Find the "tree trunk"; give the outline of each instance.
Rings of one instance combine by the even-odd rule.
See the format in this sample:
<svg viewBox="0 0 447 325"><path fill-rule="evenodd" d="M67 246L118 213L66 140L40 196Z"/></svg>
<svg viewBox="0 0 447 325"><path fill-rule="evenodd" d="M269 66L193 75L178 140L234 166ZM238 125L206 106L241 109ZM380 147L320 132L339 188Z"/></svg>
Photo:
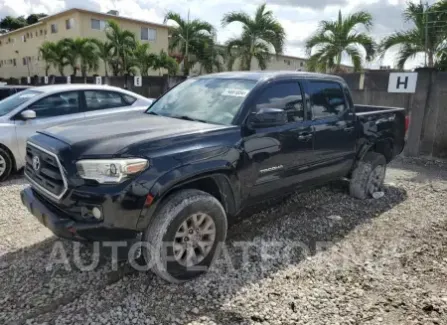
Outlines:
<svg viewBox="0 0 447 325"><path fill-rule="evenodd" d="M63 66L59 66L59 72L61 76L64 76L64 70L63 72L64 68Z"/></svg>
<svg viewBox="0 0 447 325"><path fill-rule="evenodd" d="M434 66L434 56L432 51L429 51L428 54L428 67L433 68Z"/></svg>
<svg viewBox="0 0 447 325"><path fill-rule="evenodd" d="M183 66L184 71L184 75L187 76L189 75L189 45L188 36L186 42L185 47L186 45L184 60L184 68Z"/></svg>
<svg viewBox="0 0 447 325"><path fill-rule="evenodd" d="M335 68L335 72L338 72L340 69L342 57L342 53L339 53L337 56L337 64Z"/></svg>
<svg viewBox="0 0 447 325"><path fill-rule="evenodd" d="M183 65L184 76L188 76L189 74L189 61L187 56L185 56L184 59L184 67Z"/></svg>
<svg viewBox="0 0 447 325"><path fill-rule="evenodd" d="M107 62L104 62L105 73L105 77L108 77Z"/></svg>

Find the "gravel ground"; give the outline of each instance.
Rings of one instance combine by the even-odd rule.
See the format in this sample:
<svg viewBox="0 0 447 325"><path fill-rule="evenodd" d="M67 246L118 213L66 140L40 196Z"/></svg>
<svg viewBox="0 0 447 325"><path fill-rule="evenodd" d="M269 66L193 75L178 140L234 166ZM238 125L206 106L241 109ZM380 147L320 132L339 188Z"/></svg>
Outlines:
<svg viewBox="0 0 447 325"><path fill-rule="evenodd" d="M212 272L194 281L180 285L168 284L149 273L138 273L121 263L116 270L110 261L103 261L92 271L81 271L74 266L73 243L57 240L22 207L18 195L27 182L18 177L0 186L0 324L334 324L447 324L447 165L440 162L428 162L399 158L388 170L385 197L361 201L349 197L342 182L301 194L295 194L277 203L245 213L246 217L231 227L226 247ZM70 264L55 264L54 246L66 248ZM247 263L241 248L241 242L251 242ZM84 247L81 252L85 261L91 259L90 247Z"/></svg>

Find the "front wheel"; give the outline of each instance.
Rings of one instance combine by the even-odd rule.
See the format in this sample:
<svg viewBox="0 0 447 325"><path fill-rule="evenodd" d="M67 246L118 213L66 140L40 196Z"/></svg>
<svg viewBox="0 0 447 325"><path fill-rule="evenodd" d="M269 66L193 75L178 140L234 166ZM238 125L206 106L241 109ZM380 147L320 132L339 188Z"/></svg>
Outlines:
<svg viewBox="0 0 447 325"><path fill-rule="evenodd" d="M189 189L177 192L168 197L156 214L143 236L143 240L148 244L143 251L144 257L154 273L171 283L178 283L192 279L206 272L212 264L226 238L227 230L227 219L225 211L220 202L214 196L202 191Z"/></svg>
<svg viewBox="0 0 447 325"><path fill-rule="evenodd" d="M351 196L361 199L365 199L369 196L371 196L382 188L386 173L386 160L383 155L375 152L368 152L361 161L359 161L352 174L350 182L350 192Z"/></svg>
<svg viewBox="0 0 447 325"><path fill-rule="evenodd" d="M8 152L1 148L0 149L0 182L7 179L10 175L13 170L13 162L12 158L9 154Z"/></svg>

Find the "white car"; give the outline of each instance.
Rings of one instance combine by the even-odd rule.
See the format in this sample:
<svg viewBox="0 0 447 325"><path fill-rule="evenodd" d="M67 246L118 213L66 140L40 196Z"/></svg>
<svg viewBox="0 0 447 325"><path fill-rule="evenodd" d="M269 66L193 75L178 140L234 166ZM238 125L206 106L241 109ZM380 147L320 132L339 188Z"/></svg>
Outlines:
<svg viewBox="0 0 447 325"><path fill-rule="evenodd" d="M26 154L26 139L37 131L53 126L73 121L77 121L112 114L124 114L134 111L145 111L154 100L120 88L104 85L73 84L69 85L63 84L31 88L15 94L0 101L0 181L4 180L15 170L22 168L25 163L24 158Z"/></svg>

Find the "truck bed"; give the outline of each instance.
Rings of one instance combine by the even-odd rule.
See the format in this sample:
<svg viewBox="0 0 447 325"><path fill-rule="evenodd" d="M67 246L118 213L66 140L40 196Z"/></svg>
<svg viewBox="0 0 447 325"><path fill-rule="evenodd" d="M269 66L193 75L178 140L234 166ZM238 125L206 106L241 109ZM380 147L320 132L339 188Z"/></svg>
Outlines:
<svg viewBox="0 0 447 325"><path fill-rule="evenodd" d="M385 106L363 105L354 104L354 106L356 115L363 129L363 136L367 138L377 133L387 133L390 139L390 143L392 147L390 154L386 156L388 162L395 156L401 153L405 145L406 133L409 125L409 121L404 108Z"/></svg>
<svg viewBox="0 0 447 325"><path fill-rule="evenodd" d="M397 107L383 106L367 105L359 104L355 104L354 107L355 111L357 115L366 115L378 113L382 113L395 112L401 111L404 112L406 108Z"/></svg>

